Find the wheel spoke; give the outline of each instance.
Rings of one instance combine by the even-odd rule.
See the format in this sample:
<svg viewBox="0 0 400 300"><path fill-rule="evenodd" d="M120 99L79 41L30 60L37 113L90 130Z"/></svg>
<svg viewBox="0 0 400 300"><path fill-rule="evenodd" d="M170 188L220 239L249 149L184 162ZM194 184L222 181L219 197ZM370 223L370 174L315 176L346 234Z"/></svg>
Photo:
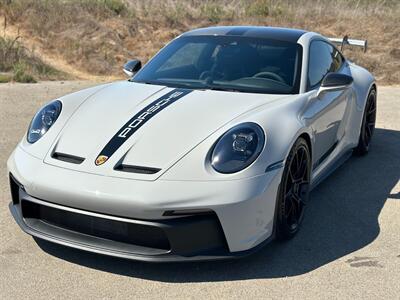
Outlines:
<svg viewBox="0 0 400 300"><path fill-rule="evenodd" d="M368 114L369 114L376 111L375 101L372 99L370 99L369 102L368 111L367 109Z"/></svg>
<svg viewBox="0 0 400 300"><path fill-rule="evenodd" d="M289 170L289 177L292 184L295 180L294 176L293 175L292 169L290 167Z"/></svg>
<svg viewBox="0 0 400 300"><path fill-rule="evenodd" d="M307 174L306 175L307 171L307 161L305 160L303 160L301 168L299 172L300 174L300 179L304 179L304 178Z"/></svg>
<svg viewBox="0 0 400 300"><path fill-rule="evenodd" d="M310 182L306 179L303 179L299 182L298 183L300 187L300 188L305 185L307 186L309 183Z"/></svg>
<svg viewBox="0 0 400 300"><path fill-rule="evenodd" d="M369 126L366 126L366 136L368 139L369 140L372 135L372 132Z"/></svg>
<svg viewBox="0 0 400 300"><path fill-rule="evenodd" d="M288 198L289 200L292 194L292 190L291 189L285 194L284 198L286 202Z"/></svg>
<svg viewBox="0 0 400 300"><path fill-rule="evenodd" d="M371 138L375 127L374 125L369 125L371 126L368 126L370 132L370 136Z"/></svg>
<svg viewBox="0 0 400 300"><path fill-rule="evenodd" d="M298 169L300 169L302 165L304 158L304 151L302 148L301 152L301 156L299 156L298 167Z"/></svg>
<svg viewBox="0 0 400 300"><path fill-rule="evenodd" d="M371 96L368 100L368 109L366 110L365 133L365 141L368 145L370 141L375 127L376 117L376 106L375 99Z"/></svg>
<svg viewBox="0 0 400 300"><path fill-rule="evenodd" d="M300 198L303 205L306 205L306 203L305 199L307 194L308 194L309 188L309 183L307 182L303 182L305 183L300 184L299 189Z"/></svg>
<svg viewBox="0 0 400 300"><path fill-rule="evenodd" d="M303 179L307 172L307 161L304 157L304 151L301 151L301 154L297 155L298 159L298 161L296 161L296 169L295 171L291 170L292 179L294 183L297 183Z"/></svg>
<svg viewBox="0 0 400 300"><path fill-rule="evenodd" d="M291 219L289 218L295 213L295 209L297 209L293 206L295 206L293 201L292 200L290 196L288 200L287 198L286 207L285 211L286 209L285 215L287 219Z"/></svg>
<svg viewBox="0 0 400 300"><path fill-rule="evenodd" d="M293 200L291 203L291 213L292 214L288 215L292 217L292 221L293 220L295 221L297 213L297 207L295 202Z"/></svg>
<svg viewBox="0 0 400 300"><path fill-rule="evenodd" d="M369 122L374 122L375 124L376 116L375 114L374 114L369 114L366 116L366 120Z"/></svg>
<svg viewBox="0 0 400 300"><path fill-rule="evenodd" d="M296 170L295 168L296 171L294 173L296 176L296 173L299 167L299 155L300 154L296 153L295 158L295 166Z"/></svg>
<svg viewBox="0 0 400 300"><path fill-rule="evenodd" d="M370 142L375 127L376 117L376 105L375 101L373 97L369 97L368 101L365 118L365 122L364 139L367 146Z"/></svg>
<svg viewBox="0 0 400 300"><path fill-rule="evenodd" d="M296 194L292 194L292 198L296 203L298 205L303 202L300 196Z"/></svg>

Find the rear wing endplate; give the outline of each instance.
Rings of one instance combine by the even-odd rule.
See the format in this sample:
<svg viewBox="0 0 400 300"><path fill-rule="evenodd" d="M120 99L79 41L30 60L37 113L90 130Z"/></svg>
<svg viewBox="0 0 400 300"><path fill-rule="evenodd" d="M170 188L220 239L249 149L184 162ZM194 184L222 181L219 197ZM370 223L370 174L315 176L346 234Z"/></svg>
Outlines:
<svg viewBox="0 0 400 300"><path fill-rule="evenodd" d="M353 39L349 39L347 35L342 38L329 38L329 40L333 43L341 46L341 51L343 51L344 44L345 45L355 46L358 47L362 47L364 52L368 51L367 50L367 40L361 40Z"/></svg>

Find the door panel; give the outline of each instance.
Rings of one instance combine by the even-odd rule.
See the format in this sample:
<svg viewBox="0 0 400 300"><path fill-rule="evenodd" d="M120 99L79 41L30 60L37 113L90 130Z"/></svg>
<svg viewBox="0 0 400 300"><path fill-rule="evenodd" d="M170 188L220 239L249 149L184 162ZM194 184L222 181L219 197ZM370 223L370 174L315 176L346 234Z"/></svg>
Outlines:
<svg viewBox="0 0 400 300"><path fill-rule="evenodd" d="M317 92L326 74L331 72L348 73L348 67L343 57L335 47L325 41L317 39L311 42L310 46L308 70L307 79L308 77L308 88L311 97L307 107L305 116L309 121L314 134L313 161L313 168L317 167L324 159L328 157L338 143L343 137L344 133L343 126L343 119L349 100L349 96L351 95L350 88L340 91L330 91L317 98Z"/></svg>
<svg viewBox="0 0 400 300"><path fill-rule="evenodd" d="M343 137L344 131L338 129L341 129L344 115L348 102L349 90L344 91L328 92L320 99L315 97L310 103L309 109L309 115L312 114L312 128L314 133L313 162L313 167L315 167L327 157L337 144Z"/></svg>

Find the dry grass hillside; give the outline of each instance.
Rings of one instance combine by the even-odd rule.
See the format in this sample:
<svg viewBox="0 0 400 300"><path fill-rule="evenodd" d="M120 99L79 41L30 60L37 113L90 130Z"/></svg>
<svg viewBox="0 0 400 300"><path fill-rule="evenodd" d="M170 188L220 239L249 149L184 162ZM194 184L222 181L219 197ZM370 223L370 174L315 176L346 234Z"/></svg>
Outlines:
<svg viewBox="0 0 400 300"><path fill-rule="evenodd" d="M128 59L135 57L145 61L169 40L182 32L198 27L217 25L264 25L294 27L319 32L325 35L341 37L346 34L353 38L368 39L370 48L365 54L359 49L345 49L345 55L373 72L381 84L400 84L400 0L394 0L268 0L257 0L253 1L237 0L168 0L164 1L146 0L0 0L0 73L0 81L6 77L19 81L21 75L39 79L74 78L98 78L121 76L121 66Z"/></svg>

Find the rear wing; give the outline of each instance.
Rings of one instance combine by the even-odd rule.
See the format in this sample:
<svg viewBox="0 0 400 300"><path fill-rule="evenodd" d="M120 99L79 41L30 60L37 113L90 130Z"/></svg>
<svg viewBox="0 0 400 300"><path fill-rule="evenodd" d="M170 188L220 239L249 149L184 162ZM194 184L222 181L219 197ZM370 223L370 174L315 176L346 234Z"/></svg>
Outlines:
<svg viewBox="0 0 400 300"><path fill-rule="evenodd" d="M358 47L362 47L364 52L368 51L367 50L367 40L361 40L353 39L349 39L347 35L342 38L329 38L329 40L333 43L341 46L341 51L343 51L344 44L345 45L355 46Z"/></svg>

